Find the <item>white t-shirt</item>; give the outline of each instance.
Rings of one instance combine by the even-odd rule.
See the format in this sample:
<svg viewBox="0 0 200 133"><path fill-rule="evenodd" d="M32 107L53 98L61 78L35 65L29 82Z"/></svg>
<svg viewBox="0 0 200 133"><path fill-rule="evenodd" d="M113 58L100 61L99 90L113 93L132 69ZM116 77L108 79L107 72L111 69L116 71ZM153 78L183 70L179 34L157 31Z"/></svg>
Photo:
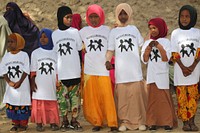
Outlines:
<svg viewBox="0 0 200 133"><path fill-rule="evenodd" d="M102 25L102 26L95 28L94 28L90 26L85 27L80 30L80 34L83 41L85 45L86 52L84 62L85 60L84 67L84 73L90 75L109 76L109 72L110 71L106 70L105 64L106 60L106 55L108 44L108 38L110 30L107 26Z"/></svg>
<svg viewBox="0 0 200 133"><path fill-rule="evenodd" d="M183 30L179 28L177 29L176 29L172 32L171 37L172 52L177 52L179 53L181 57L180 59L184 66L188 67L189 66L193 64L196 54L197 48L200 48L200 30L196 28L192 28L188 30ZM192 74L186 77L183 74L181 69L177 63L175 63L174 68L174 82L175 86L182 85L190 85L198 83L200 74L200 63L198 63L198 64L192 73Z"/></svg>
<svg viewBox="0 0 200 133"><path fill-rule="evenodd" d="M122 83L131 82L140 81L143 79L141 66L141 62L139 54L139 46L141 46L143 42L143 39L138 29L134 26L131 26L129 25L125 27L118 27L111 30L109 38L109 43L108 50L112 50L111 51L115 50L115 69L116 83Z"/></svg>
<svg viewBox="0 0 200 133"><path fill-rule="evenodd" d="M56 65L57 65L56 55L55 51L51 50L47 50L40 48L38 48L32 52L31 59L31 72L36 72L36 75L35 82L37 86L37 89L35 93L34 91L32 97L33 99L46 100L56 100L56 77L57 69Z"/></svg>
<svg viewBox="0 0 200 133"><path fill-rule="evenodd" d="M5 54L2 60L1 65L0 71L2 75L7 74L11 81L16 82L20 80L23 73L24 72L28 74L29 75L30 73L29 58L26 52L20 51L20 52L16 54L12 54L9 52ZM15 89L6 83L6 91L4 95L3 103L8 103L12 105L18 105L16 106L25 105L31 105L30 88L30 86L28 76L26 76L26 77L19 88Z"/></svg>
<svg viewBox="0 0 200 133"><path fill-rule="evenodd" d="M169 67L168 62L164 62L162 61L160 51L155 47L153 47L151 52L150 55L148 62L144 62L144 60L143 56L146 48L152 40L152 39L146 41L145 42L142 48L141 53L141 58L142 60L145 64L148 63L147 68L147 84L154 83L158 86L159 89L169 89ZM171 48L169 39L165 38L160 38L156 40L157 42L163 46L163 48L166 52L168 59L170 59Z"/></svg>
<svg viewBox="0 0 200 133"><path fill-rule="evenodd" d="M57 60L58 78L60 80L65 80L69 79L80 78L81 70L79 53L77 52L80 51L82 48L82 43L78 30L70 27L69 29L65 30L58 30L60 29L55 30L52 34L52 38L54 46L54 50L56 51L57 55Z"/></svg>

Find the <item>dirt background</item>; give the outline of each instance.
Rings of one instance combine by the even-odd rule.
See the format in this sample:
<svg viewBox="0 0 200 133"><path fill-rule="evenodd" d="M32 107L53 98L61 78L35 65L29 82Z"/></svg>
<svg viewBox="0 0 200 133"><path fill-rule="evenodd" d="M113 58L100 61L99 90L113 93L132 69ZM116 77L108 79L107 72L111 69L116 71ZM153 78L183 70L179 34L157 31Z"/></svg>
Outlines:
<svg viewBox="0 0 200 133"><path fill-rule="evenodd" d="M80 13L83 21L83 26L87 25L86 24L85 19L85 13L88 5L95 4L101 5L104 10L106 16L106 20L105 24L112 27L115 22L115 18L114 14L115 8L119 3L125 2L131 5L133 12L133 22L132 24L136 25L144 37L148 36L148 31L147 24L148 20L154 17L162 17L166 21L169 30L168 37L169 39L172 30L178 27L178 12L182 5L189 4L196 8L198 13L198 17L200 17L200 0L79 0L81 1L75 0L0 0L0 13L5 12L5 7L8 2L12 1L17 3L23 12L27 12L39 28L49 28L53 29L53 30L57 28L57 22L56 15L58 7L65 5L71 7L73 13ZM6 118L5 111L0 111L0 133L8 133L11 126L11 122ZM92 126L84 120L82 112L80 116L80 121L84 129L85 133L91 132ZM29 127L27 131L31 133L37 132L35 130L35 124L29 122ZM200 126L200 106L198 106L198 110L196 118L196 122L199 128ZM181 129L183 124L179 121L179 127L173 130L174 133L183 132ZM110 130L107 128L103 128L100 132L104 133ZM200 23L199 19L197 19L197 23L195 27L200 28ZM47 124L45 132L52 132ZM176 106L176 98L174 93L173 95L174 102ZM160 129L156 132L166 132L162 129ZM136 133L140 131L127 131ZM145 71L145 66L143 66L143 70ZM71 130L67 132L72 132ZM61 131L56 131L59 132ZM150 131L145 131L148 132Z"/></svg>

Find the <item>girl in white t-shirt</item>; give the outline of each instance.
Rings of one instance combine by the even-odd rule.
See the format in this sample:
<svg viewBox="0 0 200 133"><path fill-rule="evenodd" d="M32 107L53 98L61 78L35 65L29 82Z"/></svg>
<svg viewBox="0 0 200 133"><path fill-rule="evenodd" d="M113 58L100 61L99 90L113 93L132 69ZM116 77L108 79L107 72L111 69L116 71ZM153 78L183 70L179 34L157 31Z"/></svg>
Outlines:
<svg viewBox="0 0 200 133"><path fill-rule="evenodd" d="M3 76L6 81L6 91L4 95L3 103L6 103L6 113L8 118L12 119L13 125L14 125L10 130L10 132L22 131L26 131L28 124L28 120L31 112L30 107L31 103L30 90L30 86L28 76L30 72L29 63L29 59L28 54L22 51L20 51L24 48L25 44L25 41L22 36L17 33L13 33L8 36L8 41L7 45L8 49L9 52L5 54L2 60L0 70L0 75L4 75Z"/></svg>
<svg viewBox="0 0 200 133"><path fill-rule="evenodd" d="M160 18L152 18L148 23L149 30L150 34L150 39L146 41L145 42L142 48L141 56L142 60L145 64L149 64L147 66L147 80L148 96L146 125L149 127L149 130L156 130L158 125L159 126L163 126L165 130L172 130L172 128L177 126L177 121L175 113L174 106L171 95L169 89L169 67L168 62L170 58L171 53L170 55L171 50L170 43L169 39L166 38L167 34L168 31L167 26L164 20Z"/></svg>
<svg viewBox="0 0 200 133"><path fill-rule="evenodd" d="M59 126L59 116L58 105L56 95L56 86L57 62L56 53L52 50L53 48L53 43L51 38L52 32L50 29L44 29L40 30L39 39L39 44L38 42L39 48L35 50L34 50L31 56L31 90L33 91L32 96L32 104L31 121L37 124L36 130L39 131L44 131L44 129L43 125L50 124L52 129L50 130L55 131L59 129L58 124Z"/></svg>
<svg viewBox="0 0 200 133"><path fill-rule="evenodd" d="M131 20L132 12L131 6L125 3L121 3L116 7L115 16L116 14L117 27L111 30L109 37L107 56L106 66L108 70L112 68L111 59L115 51L115 70L116 86L115 90L117 110L119 120L120 124L119 130L122 131L139 129L140 130L146 130L146 103L147 97L144 85L142 73L141 62L139 54L139 46L141 46L143 42L143 39L137 27L133 25L129 25Z"/></svg>
<svg viewBox="0 0 200 133"><path fill-rule="evenodd" d="M111 82L109 75L109 71L105 69L106 54L108 43L108 38L110 30L107 26L103 25L105 21L105 15L103 9L98 5L94 4L89 6L86 13L86 20L88 25L80 30L80 34L85 46L86 52L84 58L84 77L83 100L83 107L84 117L95 127L91 130L94 132L100 131L105 121L106 121L108 126L111 128L111 132L117 131L117 117L116 112L113 95L112 93Z"/></svg>
<svg viewBox="0 0 200 133"><path fill-rule="evenodd" d="M197 18L197 14L196 9L189 5L185 5L180 9L179 14L179 18L178 22L180 28L175 29L172 33L171 35L172 55L172 59L173 57L175 63L174 66L174 86L176 86L176 90L178 106L177 114L179 119L180 118L183 122L183 128L181 128L185 131L197 131L199 130L197 126L195 125L194 121L195 115L197 111L198 100L199 98L198 89L198 85L200 73L200 67L199 63L200 57L199 50L200 52L200 29L194 28Z"/></svg>

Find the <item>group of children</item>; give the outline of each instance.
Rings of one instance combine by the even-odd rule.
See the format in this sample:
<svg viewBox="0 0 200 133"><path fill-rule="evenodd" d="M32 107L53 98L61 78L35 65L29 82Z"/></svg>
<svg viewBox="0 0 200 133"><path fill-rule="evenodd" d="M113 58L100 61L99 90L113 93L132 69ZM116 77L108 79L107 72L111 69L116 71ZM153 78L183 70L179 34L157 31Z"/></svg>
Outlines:
<svg viewBox="0 0 200 133"><path fill-rule="evenodd" d="M155 130L159 127L163 127L167 131L177 127L177 120L172 98L169 89L169 60L174 61L174 83L176 87L178 104L177 115L183 122L183 131L198 131L198 127L195 125L194 120L197 109L198 93L198 84L200 73L199 63L200 57L199 51L200 45L200 30L194 27L196 23L197 13L195 9L188 5L183 6L179 13L179 28L173 31L171 37L171 41L166 38L168 31L165 21L161 18L153 18L149 20L148 25L150 36L145 42L136 26L131 25L132 17L132 8L127 3L122 3L117 6L115 11L116 19L116 27L112 29L104 25L105 19L105 15L103 10L99 5L93 4L88 7L86 13L86 21L88 25L79 30L71 27L72 20L72 10L66 6L59 7L57 13L58 29L54 31L45 28L40 31L38 41L38 48L32 52L30 60L26 53L21 50L25 47L25 42L22 36L17 33L9 34L7 47L9 52L4 55L1 64L0 71L7 83L7 87L3 102L6 103L6 111L8 118L11 118L14 125L9 131L27 130L29 116L31 115L31 122L37 123L36 130L41 132L45 130L43 125L50 124L51 129L54 131L58 130L65 131L72 129L76 131L83 131L82 127L78 121L81 91L80 90L81 82L84 82L83 91L83 112L85 119L93 125L92 131L97 132L101 130L106 122L111 132L131 130L139 130L143 131L147 129L151 130ZM115 72L115 87L113 92L108 70L114 70ZM147 65L147 78L146 83L143 78L141 65L141 61ZM82 50L83 44L85 49L84 64L82 62ZM82 65L84 65L84 77L81 76L81 71ZM110 62L114 55L115 57L114 65ZM62 122L60 127L60 120L59 113L62 117ZM32 91L32 102L30 94L30 87ZM70 122L68 114L71 114ZM141 57L140 54L140 46L141 48Z"/></svg>

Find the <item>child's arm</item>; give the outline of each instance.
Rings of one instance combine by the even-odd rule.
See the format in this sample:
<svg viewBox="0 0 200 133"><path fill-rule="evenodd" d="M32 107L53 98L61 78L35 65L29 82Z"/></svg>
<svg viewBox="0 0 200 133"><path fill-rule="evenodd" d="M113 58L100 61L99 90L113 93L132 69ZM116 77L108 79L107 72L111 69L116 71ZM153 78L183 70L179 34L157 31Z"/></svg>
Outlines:
<svg viewBox="0 0 200 133"><path fill-rule="evenodd" d="M195 59L192 65L187 68L192 72L193 72L197 64L199 63L200 59L200 48L197 49L197 50Z"/></svg>
<svg viewBox="0 0 200 133"><path fill-rule="evenodd" d="M112 63L111 65L111 60L114 54L114 51L112 51L108 50L106 54L106 61L105 65L107 70L109 70L113 68Z"/></svg>
<svg viewBox="0 0 200 133"><path fill-rule="evenodd" d="M10 80L7 74L4 74L3 76L6 81L7 82L9 86L14 87L14 85L15 83Z"/></svg>
<svg viewBox="0 0 200 133"><path fill-rule="evenodd" d="M158 48L159 52L160 51L162 61L167 62L168 62L168 58L166 52L161 44L159 44L156 40L155 43L155 47Z"/></svg>
<svg viewBox="0 0 200 133"><path fill-rule="evenodd" d="M24 72L23 73L21 79L17 82L15 83L13 87L16 89L20 87L22 83L28 74Z"/></svg>
<svg viewBox="0 0 200 133"><path fill-rule="evenodd" d="M30 85L32 92L36 92L37 88L37 86L35 82L36 72L31 72Z"/></svg>

